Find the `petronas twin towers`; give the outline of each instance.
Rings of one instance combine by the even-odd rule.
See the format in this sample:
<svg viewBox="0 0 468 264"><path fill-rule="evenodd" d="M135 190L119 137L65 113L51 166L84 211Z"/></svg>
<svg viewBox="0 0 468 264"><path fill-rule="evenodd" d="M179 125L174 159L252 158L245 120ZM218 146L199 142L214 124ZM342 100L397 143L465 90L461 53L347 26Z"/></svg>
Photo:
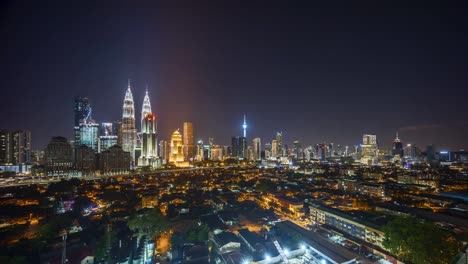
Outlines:
<svg viewBox="0 0 468 264"><path fill-rule="evenodd" d="M135 114L133 96L131 90L131 85L129 80L127 89L124 100L123 106L122 129L122 149L127 152L130 152L132 161L135 161L135 149L137 141L137 131L135 125Z"/></svg>
<svg viewBox="0 0 468 264"><path fill-rule="evenodd" d="M158 157L157 146L157 133L156 116L152 113L150 100L149 98L148 91L146 91L143 101L141 116L141 135L138 139L137 130L135 126L135 112L133 96L132 94L130 80L129 81L123 104L122 131L122 147L124 151L130 152L133 162L137 161L135 156L136 156L137 149L141 149L141 154L138 160L138 167L150 166L156 168L161 167L161 162Z"/></svg>

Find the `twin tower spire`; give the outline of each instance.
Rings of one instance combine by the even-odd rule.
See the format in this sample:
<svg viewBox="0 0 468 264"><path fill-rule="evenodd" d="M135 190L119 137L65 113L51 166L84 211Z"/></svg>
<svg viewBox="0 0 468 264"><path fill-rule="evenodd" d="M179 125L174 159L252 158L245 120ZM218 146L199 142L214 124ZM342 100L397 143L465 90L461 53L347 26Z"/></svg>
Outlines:
<svg viewBox="0 0 468 264"><path fill-rule="evenodd" d="M123 119L128 118L135 120L135 112L133 96L131 89L131 88L130 78L128 81L128 88L127 88L124 100L123 109ZM142 123L147 114L152 114L151 104L148 92L148 88L146 88L145 96L144 96L142 108L141 117Z"/></svg>
<svg viewBox="0 0 468 264"><path fill-rule="evenodd" d="M141 116L141 153L140 160L143 156L146 164L146 159L157 158L157 152L156 123L156 119L152 112L150 99L148 93L148 88L146 91L143 101ZM135 162L135 150L137 147L137 130L135 124L135 110L133 96L131 89L131 83L128 79L128 88L127 88L123 104L122 131L122 147L124 151L130 152L133 161Z"/></svg>

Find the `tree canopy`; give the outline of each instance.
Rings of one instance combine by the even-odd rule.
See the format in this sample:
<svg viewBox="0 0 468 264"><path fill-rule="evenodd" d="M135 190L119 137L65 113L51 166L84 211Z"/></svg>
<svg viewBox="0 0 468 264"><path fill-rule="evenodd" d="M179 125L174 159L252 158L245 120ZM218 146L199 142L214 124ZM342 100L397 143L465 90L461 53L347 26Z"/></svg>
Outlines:
<svg viewBox="0 0 468 264"><path fill-rule="evenodd" d="M208 240L208 235L210 231L209 227L206 225L202 225L198 227L190 230L189 230L187 234L187 240L191 242L204 242Z"/></svg>
<svg viewBox="0 0 468 264"><path fill-rule="evenodd" d="M439 228L431 223L425 222L421 222L417 219L413 217L398 217L388 223L383 229L385 233L385 238L382 244L392 253L403 260L411 262L415 264L438 263L450 263L457 254L461 246L450 233Z"/></svg>
<svg viewBox="0 0 468 264"><path fill-rule="evenodd" d="M153 208L149 209L143 209L138 211L131 215L129 221L128 219L127 225L131 231L135 232L139 235L146 235L151 238L153 238L162 232L166 230L168 226L168 222L164 215L160 211L158 208Z"/></svg>

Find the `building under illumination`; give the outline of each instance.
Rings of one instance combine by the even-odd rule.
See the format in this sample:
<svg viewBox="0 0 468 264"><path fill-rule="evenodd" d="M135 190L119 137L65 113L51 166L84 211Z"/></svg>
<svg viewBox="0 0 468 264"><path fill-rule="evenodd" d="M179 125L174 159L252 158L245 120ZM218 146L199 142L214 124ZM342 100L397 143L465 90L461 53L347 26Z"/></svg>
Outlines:
<svg viewBox="0 0 468 264"><path fill-rule="evenodd" d="M283 156L283 147L282 143L283 145L282 139L283 137L282 132L277 132L276 135L276 154L277 156L275 157L282 156Z"/></svg>
<svg viewBox="0 0 468 264"><path fill-rule="evenodd" d="M184 161L183 143L182 136L179 131L180 130L175 130L172 135L171 138L170 149L169 162L172 163L178 167L188 167L189 163Z"/></svg>
<svg viewBox="0 0 468 264"><path fill-rule="evenodd" d="M377 142L376 135L364 134L363 137L363 143L361 147L361 163L368 165L373 165L377 163L378 151L378 147Z"/></svg>
<svg viewBox="0 0 468 264"><path fill-rule="evenodd" d="M123 106L122 130L122 148L124 152L129 152L133 163L135 160L135 155L136 139L137 135L135 125L135 116L134 103L133 96L131 90L130 79L128 82L128 87L125 96Z"/></svg>
<svg viewBox="0 0 468 264"><path fill-rule="evenodd" d="M81 97L79 96L74 98L74 136L75 148L80 145L81 140L80 139L80 124L84 122L84 120L90 117L91 113L91 107L89 101L87 97Z"/></svg>
<svg viewBox="0 0 468 264"><path fill-rule="evenodd" d="M98 141L99 135L99 124L95 123L94 120L90 119L85 119L83 123L80 123L79 128L79 142L75 142L76 146L75 149L82 145L85 145L92 149L95 153L97 153L99 149L99 145Z"/></svg>
<svg viewBox="0 0 468 264"><path fill-rule="evenodd" d="M149 166L153 168L161 168L161 161L158 156L158 148L157 131L157 127L156 116L152 113L150 100L148 94L147 90L144 99L142 108L141 137L141 155L138 161L138 166Z"/></svg>

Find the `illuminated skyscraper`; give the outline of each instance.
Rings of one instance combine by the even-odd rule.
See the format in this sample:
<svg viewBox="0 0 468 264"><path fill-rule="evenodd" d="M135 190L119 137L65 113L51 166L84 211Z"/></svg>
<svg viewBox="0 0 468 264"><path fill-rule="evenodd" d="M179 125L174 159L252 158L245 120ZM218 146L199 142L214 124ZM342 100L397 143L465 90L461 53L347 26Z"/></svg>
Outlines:
<svg viewBox="0 0 468 264"><path fill-rule="evenodd" d="M118 132L114 127L114 123L111 123L107 122L105 123L101 123L99 131L98 152L99 153L108 149L112 146L118 144Z"/></svg>
<svg viewBox="0 0 468 264"><path fill-rule="evenodd" d="M261 142L260 138L255 138L252 140L253 146L253 160L257 160L255 161L261 160Z"/></svg>
<svg viewBox="0 0 468 264"><path fill-rule="evenodd" d="M75 97L74 104L74 125L77 126L85 119L88 118L91 113L91 109L88 98L86 97L81 97L77 96L79 97Z"/></svg>
<svg viewBox="0 0 468 264"><path fill-rule="evenodd" d="M361 163L368 165L372 165L377 163L378 151L378 149L376 135L363 134L363 143L361 147Z"/></svg>
<svg viewBox="0 0 468 264"><path fill-rule="evenodd" d="M80 144L80 124L84 122L84 120L90 118L91 112L91 107L89 101L87 97L83 97L77 96L74 100L74 137L75 147L79 146Z"/></svg>
<svg viewBox="0 0 468 264"><path fill-rule="evenodd" d="M142 134L142 138L141 155L139 163L140 166L146 166L159 167L160 164L156 162L158 155L156 125L156 117L152 113L148 113L144 119L143 126Z"/></svg>
<svg viewBox="0 0 468 264"><path fill-rule="evenodd" d="M283 155L283 151L282 138L282 132L277 132L276 137L276 157L281 156Z"/></svg>
<svg viewBox="0 0 468 264"><path fill-rule="evenodd" d="M136 132L135 123L135 116L134 103L132 94L131 90L130 79L128 82L128 88L125 95L123 106L122 130L122 149L126 152L130 152L131 160L135 161Z"/></svg>
<svg viewBox="0 0 468 264"><path fill-rule="evenodd" d="M85 119L79 126L79 141L77 142L75 141L76 146L86 145L86 146L90 148L96 153L98 152L99 148L99 133L98 135L99 128L99 124L95 123L94 120L90 119Z"/></svg>
<svg viewBox="0 0 468 264"><path fill-rule="evenodd" d="M273 159L277 159L278 155L279 157L278 148L278 143L276 139L274 139L273 141L272 139L271 148L271 158Z"/></svg>
<svg viewBox="0 0 468 264"><path fill-rule="evenodd" d="M203 152L204 152L203 147L203 142L204 141L200 140L197 143L196 148L196 152L195 159L198 161L202 161L203 159L203 155L204 157Z"/></svg>
<svg viewBox="0 0 468 264"><path fill-rule="evenodd" d="M96 153L98 152L99 148L99 125L92 118L92 109L89 103L87 98L83 98L77 97L75 100L75 125L77 121L79 123L75 127L75 132L74 149L77 150L81 145L85 145L90 148Z"/></svg>
<svg viewBox="0 0 468 264"><path fill-rule="evenodd" d="M174 131L171 137L170 149L169 162L174 163L176 166L181 167L186 167L190 164L188 162L184 162L183 143L182 136L179 131L180 130L175 130L177 131Z"/></svg>
<svg viewBox="0 0 468 264"><path fill-rule="evenodd" d="M183 127L183 137L184 151L184 155L185 161L189 161L194 158L194 145L193 128L193 124L190 122L184 122Z"/></svg>
<svg viewBox="0 0 468 264"><path fill-rule="evenodd" d="M141 116L141 129L142 133L144 129L144 124L146 115L152 113L151 105L150 100L148 93L148 90L146 90L143 102Z"/></svg>
<svg viewBox="0 0 468 264"><path fill-rule="evenodd" d="M150 100L148 94L147 90L143 101L142 111L141 136L141 155L138 161L138 166L150 166L154 168L158 168L161 166L161 162L158 156L157 126L156 120L156 116L152 112Z"/></svg>

